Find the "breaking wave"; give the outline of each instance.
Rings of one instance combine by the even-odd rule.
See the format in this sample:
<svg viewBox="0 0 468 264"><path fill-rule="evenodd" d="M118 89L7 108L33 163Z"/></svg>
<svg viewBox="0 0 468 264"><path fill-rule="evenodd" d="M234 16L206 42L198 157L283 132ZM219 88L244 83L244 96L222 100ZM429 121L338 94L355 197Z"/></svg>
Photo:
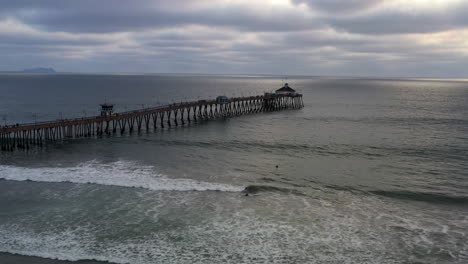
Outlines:
<svg viewBox="0 0 468 264"><path fill-rule="evenodd" d="M103 163L93 160L88 162L82 163L74 167L49 167L33 168L4 165L0 165L0 179L19 181L54 182L66 182L82 184L96 184L129 187L144 188L157 191L212 191L239 192L243 190L243 187L226 184L198 181L190 179L178 178L170 178L156 171L154 166L150 166L140 165L134 162L128 161L120 161L109 163Z"/></svg>

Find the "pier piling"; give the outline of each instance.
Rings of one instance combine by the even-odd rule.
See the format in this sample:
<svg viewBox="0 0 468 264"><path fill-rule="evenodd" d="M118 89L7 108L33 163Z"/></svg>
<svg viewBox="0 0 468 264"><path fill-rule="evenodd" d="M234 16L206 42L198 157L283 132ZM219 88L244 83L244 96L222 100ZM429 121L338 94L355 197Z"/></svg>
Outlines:
<svg viewBox="0 0 468 264"><path fill-rule="evenodd" d="M201 100L189 102L184 102L132 111L116 113L103 113L99 116L70 119L63 119L56 121L28 123L0 127L0 151L13 151L17 149L28 149L32 146L41 146L46 143L77 138L100 137L104 135L120 135L133 132L135 125L139 133L144 129L148 132L164 128L166 123L168 127L190 124L202 121L250 114L288 109L298 109L304 106L302 94L267 94L259 96L236 97L220 102L216 100Z"/></svg>

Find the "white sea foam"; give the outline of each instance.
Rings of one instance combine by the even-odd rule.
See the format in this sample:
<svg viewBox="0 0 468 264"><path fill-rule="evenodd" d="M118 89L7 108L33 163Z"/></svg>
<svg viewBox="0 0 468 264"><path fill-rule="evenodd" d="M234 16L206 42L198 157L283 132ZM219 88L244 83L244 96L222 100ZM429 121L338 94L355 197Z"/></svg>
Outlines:
<svg viewBox="0 0 468 264"><path fill-rule="evenodd" d="M106 224L92 221L78 227L72 223L69 228L62 228L46 221L40 231L30 228L30 220L22 218L11 223L0 224L0 251L28 255L69 260L93 259L118 263L146 264L153 263L351 263L367 263L371 264L416 262L427 263L466 263L466 236L455 234L439 234L444 222L406 209L413 208L403 204L403 209L394 204L387 204L380 201L352 197L332 206L324 206L319 200L293 196L288 196L287 201L282 194L273 194L270 196L258 197L255 204L244 202L244 197L222 195L214 203L221 205L213 209L217 212L210 215L209 220L190 224L185 228L162 228L152 225L138 236L116 236L111 239L102 239L102 235L109 230ZM466 225L461 219L451 223L454 230L464 230ZM117 226L123 235L128 231L134 232L132 225ZM194 202L187 209L198 211L203 205L196 206L196 199L189 199ZM197 196L201 193L178 193L190 198ZM167 219L174 219L165 211L159 217ZM144 214L137 214L136 222L144 218ZM405 212L404 216L388 212ZM277 208L288 208L288 210L273 210ZM424 235L425 241L420 240L420 235ZM417 252L429 252L422 256ZM396 225L404 228L393 229ZM447 255L437 255L445 251ZM154 203L160 202L159 197Z"/></svg>
<svg viewBox="0 0 468 264"><path fill-rule="evenodd" d="M53 259L76 261L84 259L92 259L105 261L108 259L103 259L89 254L86 249L88 243L93 241L92 238L86 236L85 229L72 231L68 230L57 234L44 232L39 235L29 232L24 232L21 227L13 225L5 229L0 227L1 249L2 252ZM77 236L76 232L78 232L82 235Z"/></svg>
<svg viewBox="0 0 468 264"><path fill-rule="evenodd" d="M88 162L82 163L74 167L52 167L32 168L2 165L0 168L0 178L8 180L23 181L27 180L41 182L67 182L85 184L87 183L128 187L145 188L158 191L214 191L237 192L242 191L243 187L226 184L198 181L190 179L178 178L170 178L162 174L157 172L154 166L150 166L140 165L134 162L128 161L119 161L111 163L102 163L94 160Z"/></svg>
<svg viewBox="0 0 468 264"><path fill-rule="evenodd" d="M119 263L147 264L152 263L286 263L290 262L307 263L332 263L338 259L342 263L382 263L377 255L375 261L349 261L354 259L363 260L370 260L366 257L358 254L366 244L361 245L354 240L361 241L359 237L343 228L333 232L344 232L347 236L329 236L323 233L318 237L308 229L298 228L288 224L281 224L251 216L245 216L245 212L232 215L229 219L223 218L215 218L213 222L207 225L193 226L188 233L184 233L181 241L176 243L169 237L177 237L182 235L178 231L169 229L151 233L144 237L119 241L112 241L98 242L93 234L97 231L94 227L86 227L58 232L42 232L38 234L22 227L13 225L0 227L0 251L32 256L75 261L89 259ZM346 242L346 249L359 255L346 256L339 245ZM323 253L315 249L319 248L327 250ZM374 248L382 245L373 243ZM374 253L379 255L379 250Z"/></svg>

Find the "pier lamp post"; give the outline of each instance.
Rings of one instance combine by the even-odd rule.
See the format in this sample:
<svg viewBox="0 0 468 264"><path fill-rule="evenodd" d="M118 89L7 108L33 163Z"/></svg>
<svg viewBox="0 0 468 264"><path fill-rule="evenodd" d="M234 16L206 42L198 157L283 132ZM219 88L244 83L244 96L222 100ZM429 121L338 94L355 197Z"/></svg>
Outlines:
<svg viewBox="0 0 468 264"><path fill-rule="evenodd" d="M84 115L85 119L87 115L86 113L86 110L83 110Z"/></svg>
<svg viewBox="0 0 468 264"><path fill-rule="evenodd" d="M34 113L33 115L35 126L37 123L37 114Z"/></svg>
<svg viewBox="0 0 468 264"><path fill-rule="evenodd" d="M6 116L3 116L4 125L7 126L7 124L6 119L7 121Z"/></svg>
<svg viewBox="0 0 468 264"><path fill-rule="evenodd" d="M62 112L59 112L60 119L63 120L63 117Z"/></svg>

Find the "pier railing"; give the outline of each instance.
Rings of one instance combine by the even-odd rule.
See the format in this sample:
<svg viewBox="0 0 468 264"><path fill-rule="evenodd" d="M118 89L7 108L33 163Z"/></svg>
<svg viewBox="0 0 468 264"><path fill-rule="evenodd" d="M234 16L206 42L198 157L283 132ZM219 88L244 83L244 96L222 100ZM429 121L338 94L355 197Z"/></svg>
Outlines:
<svg viewBox="0 0 468 264"><path fill-rule="evenodd" d="M69 119L62 119L44 122L26 123L0 127L0 150L11 151L15 149L28 149L33 145L41 146L45 143L59 140L86 137L121 134L128 132L131 133L135 130L155 131L160 128L183 125L194 122L219 118L224 118L254 113L302 108L304 106L301 94L269 94L245 97L234 97L222 102L215 100L201 100L177 103L128 111L95 116Z"/></svg>

